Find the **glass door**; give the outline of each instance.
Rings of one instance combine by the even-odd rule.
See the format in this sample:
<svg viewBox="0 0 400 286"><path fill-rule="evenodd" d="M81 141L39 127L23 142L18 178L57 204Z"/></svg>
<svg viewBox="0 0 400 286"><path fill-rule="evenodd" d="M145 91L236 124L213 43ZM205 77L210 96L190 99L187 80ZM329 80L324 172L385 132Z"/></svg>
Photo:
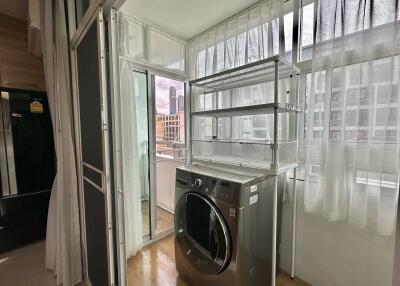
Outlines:
<svg viewBox="0 0 400 286"><path fill-rule="evenodd" d="M152 134L151 143L152 157L151 176L153 196L152 201L152 231L153 237L157 237L172 231L174 224L175 177L176 167L184 165L185 161L185 113L184 82L156 75L153 75L151 84L152 92L152 107L151 111L152 123Z"/></svg>
<svg viewBox="0 0 400 286"><path fill-rule="evenodd" d="M136 140L137 144L137 154L135 157L137 158L138 172L133 172L139 176L135 182L139 182L142 219L142 233L144 242L150 239L151 234L150 221L150 200L149 177L149 167L148 146L149 142L148 133L148 111L147 100L148 96L147 91L147 73L134 70L132 72L133 90L133 95L135 98L135 105L134 103L136 118L132 124L136 124L136 138L132 138L132 140Z"/></svg>
<svg viewBox="0 0 400 286"><path fill-rule="evenodd" d="M78 163L79 192L83 234L82 240L85 255L84 264L86 268L87 277L91 285L115 285L113 216L112 211L112 196L114 192L111 181L112 177L110 159L110 137L111 125L108 119L108 106L105 47L105 30L102 8L94 12L86 26L72 46L72 72L74 84L74 104L75 128Z"/></svg>

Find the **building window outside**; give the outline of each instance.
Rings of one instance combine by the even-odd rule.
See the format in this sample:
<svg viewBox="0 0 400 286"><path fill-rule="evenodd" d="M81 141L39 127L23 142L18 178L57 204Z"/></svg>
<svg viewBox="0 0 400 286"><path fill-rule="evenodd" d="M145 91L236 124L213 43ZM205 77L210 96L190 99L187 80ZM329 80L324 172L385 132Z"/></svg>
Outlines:
<svg viewBox="0 0 400 286"><path fill-rule="evenodd" d="M329 127L329 140L335 142L342 141L349 142L363 142L386 143L396 142L399 130L397 124L398 120L399 88L399 83L396 78L392 79L391 75L386 71L391 70L391 65L398 69L400 60L399 56L384 58L358 64L350 65L333 69L332 76L331 94L330 99L326 98L325 94L326 71L316 72L314 76L314 93L313 102L311 103L312 74L307 74L306 86L305 119L305 137L309 140L322 138L324 129ZM312 126L308 124L309 112L313 112L314 121ZM328 119L324 116L325 106L329 106L329 115ZM329 120L326 125L324 120Z"/></svg>

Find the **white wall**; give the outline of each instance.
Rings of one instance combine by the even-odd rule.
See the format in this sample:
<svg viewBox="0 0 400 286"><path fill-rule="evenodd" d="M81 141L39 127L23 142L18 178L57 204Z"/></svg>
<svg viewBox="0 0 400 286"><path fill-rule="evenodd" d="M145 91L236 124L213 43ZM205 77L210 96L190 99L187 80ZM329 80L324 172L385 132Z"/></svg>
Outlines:
<svg viewBox="0 0 400 286"><path fill-rule="evenodd" d="M157 159L156 168L156 205L166 209L173 213L174 207L175 186L176 168L185 164L183 162L175 161L168 159Z"/></svg>
<svg viewBox="0 0 400 286"><path fill-rule="evenodd" d="M338 222L330 222L316 214L305 214L304 209L304 182L298 181L297 243L296 252L296 276L316 286L391 286L393 269L394 241L394 235L388 237L379 235L371 231L363 229L358 229L344 221ZM291 202L284 203L283 214L282 241L283 239L281 268L288 272L290 271ZM289 186L291 192L291 180Z"/></svg>

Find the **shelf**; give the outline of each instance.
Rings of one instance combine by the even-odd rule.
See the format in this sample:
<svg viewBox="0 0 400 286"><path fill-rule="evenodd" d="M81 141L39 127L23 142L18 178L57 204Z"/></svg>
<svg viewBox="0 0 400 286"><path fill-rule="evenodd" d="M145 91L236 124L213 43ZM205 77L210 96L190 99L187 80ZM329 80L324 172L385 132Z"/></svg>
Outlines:
<svg viewBox="0 0 400 286"><path fill-rule="evenodd" d="M298 105L298 92L297 92L300 70L281 56L275 56L269 58L204 77L189 82L191 103L190 121L191 131L189 140L191 145L189 161L222 166L226 165L260 169L265 173L274 174L286 171L297 166L297 141L292 140L296 135L296 120L301 109ZM291 141L278 140L277 143L270 139L273 133L276 139L290 139ZM264 117L240 118L239 116L268 115ZM229 118L226 120L211 120L211 118ZM265 84L252 88L251 86L260 83ZM248 89L233 90L242 87L251 87ZM244 123L249 125L237 131ZM230 90L226 93L218 93L225 90ZM275 115L276 112L280 114L277 119ZM252 139L246 139L250 134ZM218 139L220 138L235 138L233 139ZM205 109L206 106L213 109ZM217 133L221 135L213 137ZM254 139L256 135L259 139Z"/></svg>
<svg viewBox="0 0 400 286"><path fill-rule="evenodd" d="M250 144L265 145L274 146L275 144L273 140L262 140L250 139L252 140L246 139L229 140L227 139L192 139L192 142L201 142L212 143L233 144ZM277 145L280 146L280 145L289 144L296 144L296 141L278 141Z"/></svg>
<svg viewBox="0 0 400 286"><path fill-rule="evenodd" d="M256 141L248 144L238 141L220 140L215 139L211 140L192 140L192 150L193 160L201 160L205 162L233 165L237 165L263 169L275 169L271 167L273 160L273 153L274 151L273 144L265 144L265 142L271 142L266 140L260 142ZM283 143L278 144L278 151L276 161L278 168L292 164L296 161L297 142L291 142L279 141Z"/></svg>
<svg viewBox="0 0 400 286"><path fill-rule="evenodd" d="M191 116L214 117L228 117L241 116L263 114L268 114L273 113L276 107L279 113L292 112L300 112L300 107L295 105L279 103L269 103L267 104L262 104L249 106L235 107L222 109L191 112Z"/></svg>
<svg viewBox="0 0 400 286"><path fill-rule="evenodd" d="M278 164L277 168L272 168L270 164L265 164L265 162L259 162L251 160L247 160L243 159L239 162L237 157L217 156L210 157L208 156L195 156L192 161L194 162L210 164L210 163L215 164L227 165L258 169L263 170L265 175L274 174L279 174L287 171L296 167L297 167L297 163L284 163Z"/></svg>
<svg viewBox="0 0 400 286"><path fill-rule="evenodd" d="M208 76L197 79L189 82L189 85L209 89L214 91L218 91L249 85L256 84L261 82L272 81L275 79L275 64L278 63L278 78L286 78L300 73L300 70L295 66L290 63L283 57L279 55L262 60L224 71Z"/></svg>

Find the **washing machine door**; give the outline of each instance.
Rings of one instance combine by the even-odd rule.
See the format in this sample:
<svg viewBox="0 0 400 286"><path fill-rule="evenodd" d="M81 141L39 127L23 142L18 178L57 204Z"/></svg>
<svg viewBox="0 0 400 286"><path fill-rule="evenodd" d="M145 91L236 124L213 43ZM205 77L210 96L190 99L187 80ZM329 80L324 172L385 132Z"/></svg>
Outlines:
<svg viewBox="0 0 400 286"><path fill-rule="evenodd" d="M192 192L188 192L180 198L175 209L175 232L177 244L186 258L188 263L201 273L209 275L215 275L221 273L230 262L231 254L231 240L228 227L227 226L225 220L215 204L207 198L197 193Z"/></svg>

